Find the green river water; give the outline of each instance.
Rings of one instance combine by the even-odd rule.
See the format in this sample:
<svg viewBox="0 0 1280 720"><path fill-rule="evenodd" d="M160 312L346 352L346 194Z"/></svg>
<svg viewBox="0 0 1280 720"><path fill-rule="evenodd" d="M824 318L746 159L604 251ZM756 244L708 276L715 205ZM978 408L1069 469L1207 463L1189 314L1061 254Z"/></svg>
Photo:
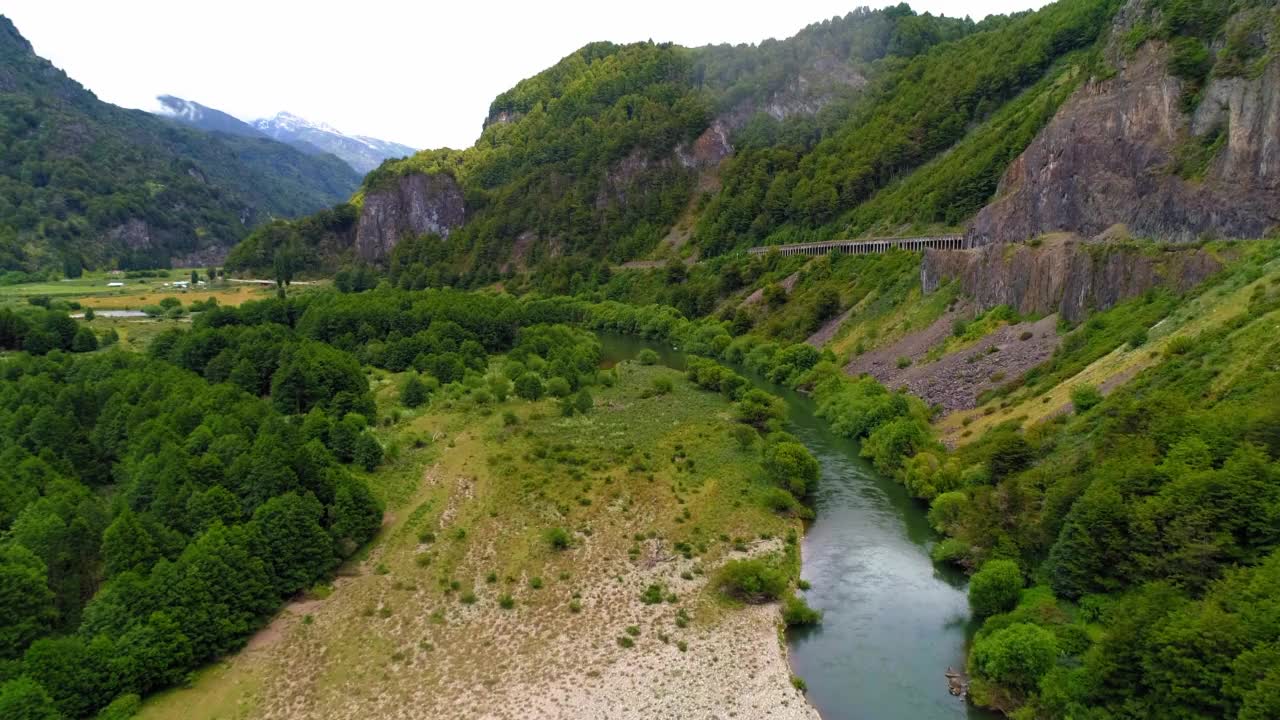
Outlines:
<svg viewBox="0 0 1280 720"><path fill-rule="evenodd" d="M964 649L973 627L967 604L965 575L932 562L928 551L937 538L925 519L925 507L910 498L899 484L878 474L859 455L857 443L834 435L814 413L814 402L805 395L765 381L737 368L758 386L783 398L788 409L787 430L797 436L819 460L822 475L812 503L817 513L802 542L802 575L813 587L804 594L810 605L825 612L821 626L788 632L792 670L807 682L809 699L825 720L956 720L994 717L949 694L944 673L948 667L963 669ZM644 347L656 351L664 364L683 370L684 354L658 343L622 335L600 334L606 361L630 360Z"/></svg>

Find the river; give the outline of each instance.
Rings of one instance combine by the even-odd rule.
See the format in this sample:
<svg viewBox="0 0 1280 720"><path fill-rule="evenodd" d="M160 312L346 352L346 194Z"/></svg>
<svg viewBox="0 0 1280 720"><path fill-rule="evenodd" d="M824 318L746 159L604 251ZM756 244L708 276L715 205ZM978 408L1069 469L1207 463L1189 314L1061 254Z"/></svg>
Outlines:
<svg viewBox="0 0 1280 720"><path fill-rule="evenodd" d="M817 513L802 542L802 577L813 585L804 595L811 606L824 612L822 625L788 632L790 659L794 671L808 685L808 698L825 720L956 720L994 717L949 694L943 672L949 667L963 669L965 645L973 630L963 573L932 563L928 553L937 537L926 521L924 507L910 498L899 484L880 475L859 456L858 443L835 436L815 413L811 398L754 376L743 368L735 368L757 385L783 398L787 407L787 430L797 436L819 460L822 474L812 503ZM600 333L606 362L633 358L643 348L653 349L667 366L683 369L684 355L661 344L628 336Z"/></svg>

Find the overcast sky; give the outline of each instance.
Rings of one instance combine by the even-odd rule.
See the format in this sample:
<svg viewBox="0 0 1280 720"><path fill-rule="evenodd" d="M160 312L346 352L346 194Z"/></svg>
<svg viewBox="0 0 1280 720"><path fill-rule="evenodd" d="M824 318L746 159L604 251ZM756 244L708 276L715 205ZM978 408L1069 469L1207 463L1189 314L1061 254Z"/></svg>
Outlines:
<svg viewBox="0 0 1280 720"><path fill-rule="evenodd" d="M354 134L363 134L420 147L464 147L474 143L492 97L591 41L670 41L689 46L717 43L754 43L770 37L787 38L809 23L848 12L858 5L885 6L884 0L630 0L624 4L599 0L450 0L446 2L377 0L290 2L267 0L0 0L0 13L9 16L38 52L105 100L127 107L156 109L155 95L169 93L249 119L285 110ZM1045 0L916 0L909 3L919 12L972 18L1041 6Z"/></svg>

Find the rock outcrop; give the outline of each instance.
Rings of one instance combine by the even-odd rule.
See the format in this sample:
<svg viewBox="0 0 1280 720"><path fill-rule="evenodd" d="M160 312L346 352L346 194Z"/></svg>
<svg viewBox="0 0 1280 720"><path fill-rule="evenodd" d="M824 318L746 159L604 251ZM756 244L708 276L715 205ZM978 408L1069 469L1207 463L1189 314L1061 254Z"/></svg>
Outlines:
<svg viewBox="0 0 1280 720"><path fill-rule="evenodd" d="M1119 70L1114 77L1089 83L1079 88L1003 176L995 200L976 216L970 230L980 241L1021 241L1045 233L1067 231L1091 237L1115 224L1126 224L1136 235L1169 240L1192 240L1200 237L1257 238L1280 224L1280 60L1272 59L1256 77L1211 77L1194 114L1187 114L1182 108L1183 82L1168 71L1171 48L1153 39L1129 56L1119 48L1127 26L1138 22L1146 4L1135 0L1119 13L1107 59ZM1197 147L1208 148L1221 133L1226 137L1201 172L1178 172L1179 159Z"/></svg>
<svg viewBox="0 0 1280 720"><path fill-rule="evenodd" d="M1005 304L1024 314L1047 314L1057 312L1067 321L1080 321L1091 311L1103 310L1158 286L1184 293L1219 270L1222 264L1203 249L1160 250L1129 244L1090 243L1057 237L1039 245L992 245L972 250L951 251L927 250L921 267L922 290L931 293L947 280L959 280L962 289L983 310Z"/></svg>
<svg viewBox="0 0 1280 720"><path fill-rule="evenodd" d="M462 225L466 218L466 207L462 190L453 176L446 173L412 174L397 178L390 187L369 192L365 196L356 231L356 254L367 262L384 260L402 237L429 234L448 235L450 231Z"/></svg>

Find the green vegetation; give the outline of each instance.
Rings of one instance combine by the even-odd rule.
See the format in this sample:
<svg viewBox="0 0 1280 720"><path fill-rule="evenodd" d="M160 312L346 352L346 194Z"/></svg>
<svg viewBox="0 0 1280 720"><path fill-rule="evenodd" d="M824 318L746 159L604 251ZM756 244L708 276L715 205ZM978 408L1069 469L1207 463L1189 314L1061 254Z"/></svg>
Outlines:
<svg viewBox="0 0 1280 720"><path fill-rule="evenodd" d="M86 268L167 268L173 260L198 252L227 247L246 236L247 226L274 216L295 216L314 212L346 197L359 182L353 170L330 155L310 155L272 140L200 132L145 113L121 109L103 102L35 54L7 18L0 17L0 62L6 69L5 91L0 99L0 265L7 271L54 271L74 279Z"/></svg>

